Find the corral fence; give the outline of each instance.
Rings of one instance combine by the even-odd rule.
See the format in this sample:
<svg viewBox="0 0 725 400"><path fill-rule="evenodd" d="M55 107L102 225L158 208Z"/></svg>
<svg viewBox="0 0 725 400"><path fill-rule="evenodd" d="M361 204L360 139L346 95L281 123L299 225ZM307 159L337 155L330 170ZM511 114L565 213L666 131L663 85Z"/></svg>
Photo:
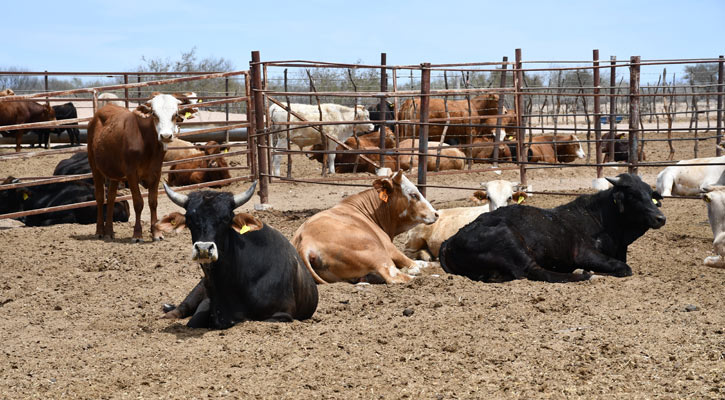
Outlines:
<svg viewBox="0 0 725 400"><path fill-rule="evenodd" d="M197 106L224 115L214 121L183 122L180 137L197 141L214 140L226 142L233 150L227 155L245 155L245 165L227 167L236 173L228 182L258 179L261 204L269 204L269 184L302 182L331 185L368 186L351 182L371 179L371 175L326 174L325 161L330 154L353 155L352 172L362 171L364 166L400 168L406 159L409 165L417 158L417 184L424 194L426 186L468 190L478 189L427 184L428 176L516 170L523 185L528 185L528 172L544 169L583 168L591 171L592 178L601 178L603 168L616 164L604 161L604 153L615 154L615 145L626 144L625 160L617 163L635 174L642 168L664 168L677 160L721 154L723 120L723 55L716 58L666 60L618 59L601 60L595 49L590 60L568 61L524 61L521 50L516 48L514 60L451 64L387 65L384 52L378 65L350 64L300 60L261 61L260 52L253 52L249 71L205 73L189 72L108 72L89 73L67 72L0 72L0 82L9 87L7 77L43 76L43 87L17 91L14 96L0 97L0 101L76 102L94 113L99 106L100 93L113 93L128 109L149 98L151 92L196 92ZM363 125L369 122L307 118L294 112L293 103L310 104L322 113L322 104L331 103L353 107L358 105L390 112L374 119L383 133L389 128L395 146L386 146L386 135L380 134L378 147L361 149L345 144L345 138L334 137L326 127ZM533 161L529 159L536 144L551 144L558 160L558 148L573 134L586 150L586 158L569 163ZM334 143L333 149L293 149L290 133L309 128L319 135L318 143ZM0 190L90 178L88 174L56 177L48 176L17 177L21 182L0 186ZM293 155L322 155L322 177L296 173ZM74 124L84 130L90 116L71 120L3 126L4 131ZM0 154L0 161L80 151L72 148ZM92 87L55 89L53 77L72 77L82 83L84 79L96 78ZM499 99L483 119L472 105L478 98L494 95ZM91 205L85 203L0 215L2 219ZM287 121L273 121L268 112L272 104L289 111ZM647 149L667 142L668 156L647 159ZM447 159L462 159L464 169L436 170ZM272 174L274 156L286 159L286 174ZM179 188L183 190L220 185L218 181ZM460 149L459 155L445 155L442 150L447 147ZM451 144L429 146L429 137ZM403 139L416 139L410 146L399 147ZM164 174L173 165L178 161L164 164ZM430 172L428 158L436 159ZM543 135L551 135L550 140L541 140Z"/></svg>

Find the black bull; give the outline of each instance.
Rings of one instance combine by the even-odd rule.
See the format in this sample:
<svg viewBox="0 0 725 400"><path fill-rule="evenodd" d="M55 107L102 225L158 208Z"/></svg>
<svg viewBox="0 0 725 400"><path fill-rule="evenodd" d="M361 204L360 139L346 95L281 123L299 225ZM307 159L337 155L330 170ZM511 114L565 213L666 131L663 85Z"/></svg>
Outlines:
<svg viewBox="0 0 725 400"><path fill-rule="evenodd" d="M248 214L234 215L234 210L251 198L256 184L243 194L235 196L230 193L207 191L192 192L187 196L173 191L164 183L165 192L173 202L186 210L184 222L191 232L193 245L192 258L201 265L204 275L200 282L180 305L165 314L166 318L183 318L193 314L187 326L224 329L246 320L289 321L295 319L302 320L311 317L317 307L318 295L316 285L293 246L282 234ZM242 216L254 222L251 230L247 224L234 228Z"/></svg>
<svg viewBox="0 0 725 400"><path fill-rule="evenodd" d="M583 195L571 202L550 210L520 205L514 205L497 209L493 212L483 214L443 243L440 252L440 264L446 272L467 276L471 279L488 282L498 282L523 278L552 282L582 281L590 277L590 273L576 274L572 273L578 269L622 277L632 275L632 270L626 262L628 245L644 234L650 228L658 229L665 224L666 218L659 209L661 196L636 175L622 174L615 178L607 178L614 186L608 190L590 195Z"/></svg>

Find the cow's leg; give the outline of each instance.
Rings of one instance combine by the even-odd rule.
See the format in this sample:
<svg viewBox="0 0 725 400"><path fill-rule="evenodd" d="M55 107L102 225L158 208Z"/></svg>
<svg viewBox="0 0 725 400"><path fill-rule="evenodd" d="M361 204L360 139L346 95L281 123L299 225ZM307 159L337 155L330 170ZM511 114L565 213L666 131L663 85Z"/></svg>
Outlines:
<svg viewBox="0 0 725 400"><path fill-rule="evenodd" d="M576 253L574 262L577 266L582 269L604 274L608 274L619 277L632 276L632 270L626 263L614 258L607 256L596 250L592 249L582 249Z"/></svg>
<svg viewBox="0 0 725 400"><path fill-rule="evenodd" d="M336 144L335 142L331 140L327 140L327 151L329 152L328 157L328 170L330 174L334 174L335 172L335 163L334 163L336 155L334 151L335 149L336 151Z"/></svg>
<svg viewBox="0 0 725 400"><path fill-rule="evenodd" d="M132 199L135 216L135 221L133 234L132 238L134 242L138 243L143 241L141 220L141 216L144 204L143 203L143 199L139 187L139 182L135 172L134 172L127 175L127 182L132 194Z"/></svg>
<svg viewBox="0 0 725 400"><path fill-rule="evenodd" d="M111 180L109 184L107 197L106 208L105 222L104 229L104 234L112 238L114 237L113 224L113 211L115 203L115 199L117 192L118 185L119 181Z"/></svg>
<svg viewBox="0 0 725 400"><path fill-rule="evenodd" d="M276 176L280 176L280 172L282 155L280 154L274 154L273 157L273 174ZM275 150L286 149L286 139L282 136L278 136L275 145Z"/></svg>
<svg viewBox="0 0 725 400"><path fill-rule="evenodd" d="M206 296L199 304L191 319L188 321L187 326L193 328L210 328L210 319L211 315L210 304L210 299Z"/></svg>
<svg viewBox="0 0 725 400"><path fill-rule="evenodd" d="M418 237L410 240L406 243L406 247L404 251L405 255L412 259L416 259L426 261L432 261L432 255L426 250L428 246L424 238Z"/></svg>
<svg viewBox="0 0 725 400"><path fill-rule="evenodd" d="M150 210L151 224L151 230L152 240L157 241L164 239L163 232L158 228L157 223L157 214L158 192L158 188L160 177L153 179L153 182L149 185L148 196L148 201Z"/></svg>
<svg viewBox="0 0 725 400"><path fill-rule="evenodd" d="M387 251L397 268L402 270L406 270L408 274L412 275L416 275L420 273L421 269L426 268L430 266L430 262L419 260L412 260L399 250L391 243L388 247Z"/></svg>
<svg viewBox="0 0 725 400"><path fill-rule="evenodd" d="M103 177L96 170L92 170L93 176L96 203L97 207L97 219L96 236L99 238L103 238L104 234L104 221L103 206L105 198L104 181Z"/></svg>
<svg viewBox="0 0 725 400"><path fill-rule="evenodd" d="M16 143L16 152L20 152L21 150L21 146L22 136L24 135L25 131L23 130L18 130L20 131L15 131Z"/></svg>
<svg viewBox="0 0 725 400"><path fill-rule="evenodd" d="M195 313L201 303L207 296L203 278L198 283L180 304L164 314L161 318L172 319L176 319L185 318Z"/></svg>

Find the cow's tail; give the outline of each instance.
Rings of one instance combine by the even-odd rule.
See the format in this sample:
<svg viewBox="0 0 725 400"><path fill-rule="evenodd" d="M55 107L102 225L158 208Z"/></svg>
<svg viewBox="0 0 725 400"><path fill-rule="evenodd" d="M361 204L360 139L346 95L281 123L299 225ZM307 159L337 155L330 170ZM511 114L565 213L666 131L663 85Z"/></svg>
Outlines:
<svg viewBox="0 0 725 400"><path fill-rule="evenodd" d="M321 278L316 272L311 264L310 257L310 249L305 249L304 254L300 254L304 264L316 283L321 284L329 283Z"/></svg>

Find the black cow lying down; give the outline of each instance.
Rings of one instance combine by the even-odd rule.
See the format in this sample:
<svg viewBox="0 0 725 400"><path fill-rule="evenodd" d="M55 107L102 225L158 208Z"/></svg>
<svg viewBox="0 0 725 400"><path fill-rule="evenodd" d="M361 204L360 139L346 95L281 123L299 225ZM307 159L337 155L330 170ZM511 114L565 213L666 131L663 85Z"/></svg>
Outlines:
<svg viewBox="0 0 725 400"><path fill-rule="evenodd" d="M86 182L78 181L64 182L5 190L0 190L0 214L13 213L95 200L94 187ZM90 224L96 222L97 209L95 205L85 207L25 216L18 219L27 226L45 226L66 223ZM129 206L127 201L114 203L113 221L127 222L129 218ZM1 184L17 183L19 181L12 177L8 177Z"/></svg>
<svg viewBox="0 0 725 400"><path fill-rule="evenodd" d="M621 277L632 275L631 268L626 264L627 246L633 242L651 228L658 229L665 224L666 218L659 209L662 197L636 175L622 174L615 178L606 178L614 187L592 195L583 195L571 202L552 209L543 209L522 205L513 205L482 214L443 243L440 252L441 267L447 272L486 282L499 282L523 278L552 282L566 282L590 279L590 273L576 274L572 272L578 269Z"/></svg>
<svg viewBox="0 0 725 400"><path fill-rule="evenodd" d="M159 229L178 229L185 224L190 230L193 243L192 259L200 264L205 276L178 307L164 306L165 318L184 318L193 314L187 325L193 327L225 329L245 320L259 320L288 322L294 319L302 320L310 318L316 309L318 301L318 294L315 282L303 264L296 250L283 235L251 215L242 213L235 215L234 210L249 200L253 195L256 183L240 196L225 192L199 191L186 195L174 192L164 182L164 188L169 198L176 204L186 210L185 218L176 213L159 221Z"/></svg>

